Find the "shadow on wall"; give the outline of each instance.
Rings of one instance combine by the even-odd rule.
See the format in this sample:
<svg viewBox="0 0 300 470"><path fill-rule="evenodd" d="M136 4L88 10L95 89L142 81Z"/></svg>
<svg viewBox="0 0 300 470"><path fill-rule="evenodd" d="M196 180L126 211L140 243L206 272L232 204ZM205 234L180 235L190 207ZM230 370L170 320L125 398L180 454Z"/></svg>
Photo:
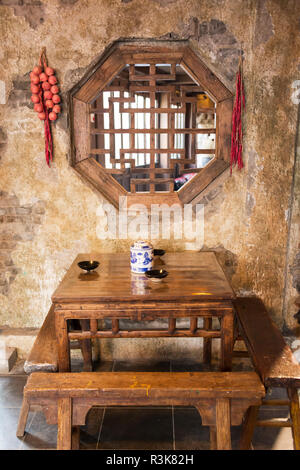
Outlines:
<svg viewBox="0 0 300 470"><path fill-rule="evenodd" d="M237 259L237 255L226 249L225 249L223 245L219 245L216 247L211 247L209 248L204 245L201 251L211 251L215 252L217 259L219 263L223 269L229 281L231 281L234 274L235 274L237 265L238 263Z"/></svg>

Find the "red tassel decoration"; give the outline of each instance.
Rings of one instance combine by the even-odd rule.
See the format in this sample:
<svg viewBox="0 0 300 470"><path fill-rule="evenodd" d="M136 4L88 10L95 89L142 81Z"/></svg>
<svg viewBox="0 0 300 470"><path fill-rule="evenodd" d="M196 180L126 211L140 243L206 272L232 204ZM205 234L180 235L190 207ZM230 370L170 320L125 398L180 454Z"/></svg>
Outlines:
<svg viewBox="0 0 300 470"><path fill-rule="evenodd" d="M245 101L243 80L242 73L242 56L240 56L239 64L239 68L237 73L236 82L236 93L232 119L231 149L230 171L232 175L232 167L237 165L240 171L243 167L243 161L242 156L243 146L242 139L243 141L242 122L242 112L245 107Z"/></svg>

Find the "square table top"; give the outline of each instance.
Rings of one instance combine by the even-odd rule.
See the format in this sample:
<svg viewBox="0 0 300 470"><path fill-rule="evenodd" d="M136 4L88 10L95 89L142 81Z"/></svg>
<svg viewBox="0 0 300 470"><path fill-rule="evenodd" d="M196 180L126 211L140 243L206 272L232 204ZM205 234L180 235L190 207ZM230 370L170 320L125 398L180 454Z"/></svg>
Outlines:
<svg viewBox="0 0 300 470"><path fill-rule="evenodd" d="M153 282L142 274L132 273L130 269L130 253L90 254L79 254L74 261L52 296L52 301L56 303L61 302L91 302L148 301L164 300L169 301L185 300L192 301L217 301L234 299L235 295L222 269L217 260L214 252L188 252L167 253L158 260L159 264L158 268L166 269L170 274L160 282ZM96 270L87 274L78 267L77 263L84 260L96 260L101 263Z"/></svg>

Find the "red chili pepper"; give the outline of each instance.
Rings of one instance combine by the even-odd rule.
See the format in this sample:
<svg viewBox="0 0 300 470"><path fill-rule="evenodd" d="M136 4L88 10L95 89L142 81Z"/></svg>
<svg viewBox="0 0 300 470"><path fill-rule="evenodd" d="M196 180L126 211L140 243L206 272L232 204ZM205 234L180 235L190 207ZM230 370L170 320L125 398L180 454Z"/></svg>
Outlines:
<svg viewBox="0 0 300 470"><path fill-rule="evenodd" d="M243 137L242 126L242 111L245 106L245 102L244 89L242 75L242 60L240 57L239 69L237 73L236 84L236 93L234 106L233 110L232 121L231 148L230 171L232 175L232 167L237 164L240 171L244 166L242 156L243 146L242 141Z"/></svg>

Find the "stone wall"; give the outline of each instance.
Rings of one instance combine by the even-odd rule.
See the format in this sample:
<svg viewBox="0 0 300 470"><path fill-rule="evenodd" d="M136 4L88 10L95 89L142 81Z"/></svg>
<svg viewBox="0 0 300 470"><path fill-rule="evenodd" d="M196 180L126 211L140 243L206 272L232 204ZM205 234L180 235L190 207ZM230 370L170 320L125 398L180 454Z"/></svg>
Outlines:
<svg viewBox="0 0 300 470"><path fill-rule="evenodd" d="M300 170L295 155L298 105L292 100L293 83L299 79L300 5L296 0L62 0L36 1L0 0L0 38L1 42L0 79L0 218L1 257L0 274L0 324L12 327L39 327L50 305L51 295L77 252L127 251L131 242L126 240L102 241L95 236L97 223L107 223L96 215L97 208L106 202L69 167L69 138L66 93L99 57L110 43L121 38L186 38L223 82L233 91L239 51L243 47L247 110L245 115L244 150L245 169L224 174L198 199L205 204L205 232L204 249L215 250L237 293L260 295L279 327L295 333L297 329L294 300L297 293L292 271L298 251L299 215L298 185ZM29 89L29 73L37 61L43 45L47 48L48 63L56 69L63 96L63 113L53 127L55 161L51 168L47 167L44 156L43 128L32 108ZM185 250L185 241L161 240L156 245L169 250Z"/></svg>

